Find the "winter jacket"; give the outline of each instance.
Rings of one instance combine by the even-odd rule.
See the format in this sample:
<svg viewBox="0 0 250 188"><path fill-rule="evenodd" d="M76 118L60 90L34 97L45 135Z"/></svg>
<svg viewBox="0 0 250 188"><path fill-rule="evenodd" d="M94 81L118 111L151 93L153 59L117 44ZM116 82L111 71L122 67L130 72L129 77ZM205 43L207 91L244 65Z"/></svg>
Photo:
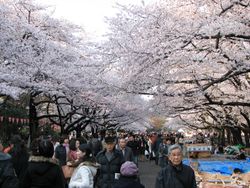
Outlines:
<svg viewBox="0 0 250 188"><path fill-rule="evenodd" d="M130 147L132 150L134 156L137 156L139 154L139 150L140 146L138 141L136 140L132 140L134 141L128 141L127 143L127 147Z"/></svg>
<svg viewBox="0 0 250 188"><path fill-rule="evenodd" d="M12 148L9 153L11 156L11 161L15 170L15 172L20 181L21 182L22 182L25 172L28 166L29 155L26 149Z"/></svg>
<svg viewBox="0 0 250 188"><path fill-rule="evenodd" d="M159 163L158 161L159 166L163 168L167 165L168 161L168 149L170 145L165 144L161 143L159 146Z"/></svg>
<svg viewBox="0 0 250 188"><path fill-rule="evenodd" d="M96 164L89 162L83 162L77 167L72 175L72 176L69 183L69 188L94 188L94 178L97 172L97 168L98 168Z"/></svg>
<svg viewBox="0 0 250 188"><path fill-rule="evenodd" d="M55 161L50 158L46 158L41 156L31 156L29 160L28 168L25 175L23 183L23 188L64 188L65 186L65 181L63 173L61 168Z"/></svg>
<svg viewBox="0 0 250 188"><path fill-rule="evenodd" d="M11 156L2 152L0 152L0 187L3 188L18 188L19 186L19 181L15 173L11 160Z"/></svg>
<svg viewBox="0 0 250 188"><path fill-rule="evenodd" d="M106 151L107 150L104 150L98 153L96 157L97 163L101 164L100 169L100 174L98 178L98 182L97 184L99 188L113 188L113 187L115 180L115 173L120 173L120 168L123 162L123 157L120 151L119 151L115 149L113 152L113 155L110 161L109 161L105 155Z"/></svg>
<svg viewBox="0 0 250 188"><path fill-rule="evenodd" d="M59 165L62 166L66 165L67 155L67 151L65 146L61 144L57 146L55 150L55 158L59 160Z"/></svg>
<svg viewBox="0 0 250 188"><path fill-rule="evenodd" d="M143 185L138 181L136 176L128 177L130 176L121 176L119 180L115 183L114 188L145 188L144 185Z"/></svg>
<svg viewBox="0 0 250 188"><path fill-rule="evenodd" d="M126 161L133 161L134 158L133 153L131 148L126 146L124 150L124 154L123 155L122 150L119 146L117 149L121 152L123 156L123 160Z"/></svg>
<svg viewBox="0 0 250 188"><path fill-rule="evenodd" d="M196 183L194 172L191 167L188 166L181 163L178 167L173 166L171 163L164 168L160 171L156 179L156 181L155 188L197 188Z"/></svg>

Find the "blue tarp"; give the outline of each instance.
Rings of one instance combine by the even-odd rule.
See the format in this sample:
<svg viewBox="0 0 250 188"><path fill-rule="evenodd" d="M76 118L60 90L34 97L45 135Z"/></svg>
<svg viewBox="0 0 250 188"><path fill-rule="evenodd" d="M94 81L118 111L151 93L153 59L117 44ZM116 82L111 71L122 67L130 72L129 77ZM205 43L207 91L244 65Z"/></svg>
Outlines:
<svg viewBox="0 0 250 188"><path fill-rule="evenodd" d="M185 164L190 165L190 162L193 162L198 161L199 165L199 170L203 172L216 173L220 173L224 175L230 175L232 174L234 169L237 168L241 169L244 173L249 172L250 172L250 158L247 158L249 159L243 161L241 160L233 160L235 161L229 160L220 161L198 160L190 160L184 159L183 162Z"/></svg>

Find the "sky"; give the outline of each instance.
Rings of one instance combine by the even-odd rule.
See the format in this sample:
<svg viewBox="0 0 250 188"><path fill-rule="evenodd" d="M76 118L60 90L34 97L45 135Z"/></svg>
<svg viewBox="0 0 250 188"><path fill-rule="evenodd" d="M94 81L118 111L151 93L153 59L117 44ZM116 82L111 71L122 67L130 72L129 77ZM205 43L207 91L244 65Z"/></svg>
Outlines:
<svg viewBox="0 0 250 188"><path fill-rule="evenodd" d="M106 23L105 24L104 19L105 15L107 17L114 16L116 12L116 10L114 7L116 2L130 4L135 4L140 3L143 1L141 0L43 0L43 3L50 5L55 9L53 16L60 18L66 19L84 27L85 31L90 34L99 36L103 34L107 31L108 31L108 27Z"/></svg>
<svg viewBox="0 0 250 188"><path fill-rule="evenodd" d="M107 16L111 16L115 14L115 12L112 6L114 4L114 0L46 0L46 4L52 5L55 9L54 17L66 19L84 27L86 31L95 35L99 35L103 33L107 30L107 26L104 22L104 17Z"/></svg>

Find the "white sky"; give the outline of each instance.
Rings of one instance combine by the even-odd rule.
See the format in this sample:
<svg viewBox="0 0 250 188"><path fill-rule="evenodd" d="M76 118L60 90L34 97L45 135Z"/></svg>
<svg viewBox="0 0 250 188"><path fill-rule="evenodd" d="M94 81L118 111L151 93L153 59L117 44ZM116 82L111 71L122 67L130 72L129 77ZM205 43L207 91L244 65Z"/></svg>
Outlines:
<svg viewBox="0 0 250 188"><path fill-rule="evenodd" d="M109 17L115 15L115 9L113 8L116 2L123 3L128 3L133 4L142 2L142 0L43 0L43 3L45 3L54 7L55 7L55 11L54 16L58 18L63 18L73 22L84 27L85 30L89 33L95 35L99 35L104 34L107 30L107 26L104 22L104 17L107 16Z"/></svg>

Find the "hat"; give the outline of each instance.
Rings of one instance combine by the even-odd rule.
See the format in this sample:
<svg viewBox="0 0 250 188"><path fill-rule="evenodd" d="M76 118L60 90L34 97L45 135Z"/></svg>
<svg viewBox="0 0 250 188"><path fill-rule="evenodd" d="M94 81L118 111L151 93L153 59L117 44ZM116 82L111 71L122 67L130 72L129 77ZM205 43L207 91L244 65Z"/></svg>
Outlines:
<svg viewBox="0 0 250 188"><path fill-rule="evenodd" d="M114 143L115 141L115 137L107 136L109 137L105 137L104 141L106 142L104 143Z"/></svg>
<svg viewBox="0 0 250 188"><path fill-rule="evenodd" d="M80 149L83 153L84 152L88 150L90 150L90 148L89 144L82 144L79 146L79 151Z"/></svg>
<svg viewBox="0 0 250 188"><path fill-rule="evenodd" d="M126 162L122 164L120 171L120 173L124 176L134 176L138 175L138 169L135 163L130 161L126 161Z"/></svg>

